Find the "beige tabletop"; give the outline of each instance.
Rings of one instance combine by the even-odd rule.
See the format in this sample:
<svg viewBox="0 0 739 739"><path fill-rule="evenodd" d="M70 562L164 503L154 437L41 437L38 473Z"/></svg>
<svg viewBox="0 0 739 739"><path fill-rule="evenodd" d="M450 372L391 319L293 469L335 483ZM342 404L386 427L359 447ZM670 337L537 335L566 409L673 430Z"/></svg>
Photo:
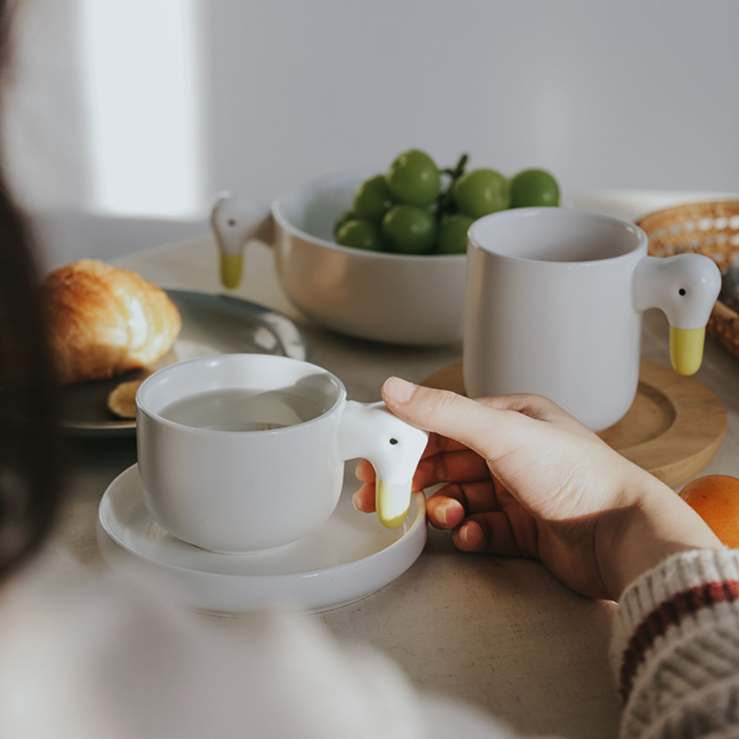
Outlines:
<svg viewBox="0 0 739 739"><path fill-rule="evenodd" d="M608 666L609 625L614 604L588 600L564 588L536 562L456 553L447 535L431 530L427 547L415 565L399 579L371 597L349 606L317 616L341 642L365 642L397 660L418 687L458 697L509 722L521 732L587 738L616 736L619 708ZM313 361L337 374L345 383L351 397L366 401L378 399L383 380L392 373L418 382L438 368L461 358L461 346L423 349L385 346L342 337L305 323L285 299L278 286L271 251L255 243L248 250L245 280L237 294L284 312L303 325L314 346ZM134 440L98 440L71 444L69 493L63 519L40 559L40 568L62 580L88 579L105 568L95 542L96 508L106 487L116 475L136 460ZM215 248L205 240L157 248L128 257L118 262L165 286L217 292ZM720 396L730 411L726 441L707 471L739 475L739 392L739 362L710 340L698 378ZM668 364L666 323L659 313L646 316L643 355L648 360ZM200 617L214 628L236 631L248 628L248 619Z"/></svg>

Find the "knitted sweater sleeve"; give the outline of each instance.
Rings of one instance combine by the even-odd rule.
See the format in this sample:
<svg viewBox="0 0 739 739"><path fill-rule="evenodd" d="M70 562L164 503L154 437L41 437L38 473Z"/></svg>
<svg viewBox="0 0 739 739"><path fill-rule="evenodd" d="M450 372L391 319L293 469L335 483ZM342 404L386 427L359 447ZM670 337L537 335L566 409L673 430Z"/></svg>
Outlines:
<svg viewBox="0 0 739 739"><path fill-rule="evenodd" d="M624 739L726 739L739 736L739 549L718 551L700 550L677 554L643 575L625 591L615 618L612 646L612 661L624 707L620 736Z"/></svg>

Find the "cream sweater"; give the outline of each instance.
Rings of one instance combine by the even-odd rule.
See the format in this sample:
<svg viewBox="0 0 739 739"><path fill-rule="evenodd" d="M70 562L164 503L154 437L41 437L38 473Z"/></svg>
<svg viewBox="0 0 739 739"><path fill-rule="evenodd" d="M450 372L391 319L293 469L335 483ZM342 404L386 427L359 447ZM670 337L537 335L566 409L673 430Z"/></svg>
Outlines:
<svg viewBox="0 0 739 739"><path fill-rule="evenodd" d="M631 585L624 594L616 615L612 646L612 657L618 688L625 704L620 736L631 739L712 737L717 738L739 737L739 550L697 551L675 555Z"/></svg>
<svg viewBox="0 0 739 739"><path fill-rule="evenodd" d="M193 616L168 606L161 593L112 579L73 592L42 586L28 578L24 585L9 588L0 601L0 735L1 739L279 739L384 739L513 738L509 729L463 705L416 691L395 665L367 649L340 647L307 619L270 615L257 620L238 638L215 631ZM739 550L697 551L676 555L642 577L626 590L615 620L612 653L617 683L625 704L620 736L630 739L725 739L739 736Z"/></svg>

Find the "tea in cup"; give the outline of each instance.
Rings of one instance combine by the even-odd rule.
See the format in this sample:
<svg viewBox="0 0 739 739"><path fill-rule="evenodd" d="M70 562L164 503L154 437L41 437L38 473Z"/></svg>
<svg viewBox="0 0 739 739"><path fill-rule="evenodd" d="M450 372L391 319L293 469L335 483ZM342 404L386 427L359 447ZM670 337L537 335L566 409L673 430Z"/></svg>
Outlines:
<svg viewBox="0 0 739 739"><path fill-rule="evenodd" d="M377 473L377 512L382 525L395 528L404 522L410 503L412 479L429 435L392 415L383 403L363 404L347 400L344 385L330 372L309 363L283 357L243 354L231 354L190 360L166 367L145 380L136 394L138 460L146 507L156 522L179 539L208 550L226 553L245 553L273 549L298 540L327 521L336 506L341 493L345 460L361 457L369 459Z"/></svg>

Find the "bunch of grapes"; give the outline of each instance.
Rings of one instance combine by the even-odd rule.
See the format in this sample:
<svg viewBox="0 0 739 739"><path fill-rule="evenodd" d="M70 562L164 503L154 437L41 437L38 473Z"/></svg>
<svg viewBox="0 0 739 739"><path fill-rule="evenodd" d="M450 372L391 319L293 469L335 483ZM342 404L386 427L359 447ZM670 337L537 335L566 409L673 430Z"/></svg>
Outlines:
<svg viewBox="0 0 739 739"><path fill-rule="evenodd" d="M464 154L454 168L440 170L430 156L422 151L413 149L402 153L395 158L385 174L378 174L362 182L356 192L352 208L341 215L335 224L334 235L337 243L348 247L405 254L460 254L466 251L468 229L475 220L485 215L510 208L536 206L557 206L559 202L559 186L552 175L540 169L526 169L509 180L493 169L465 170L468 157ZM442 177L447 179L446 187L442 187Z"/></svg>

